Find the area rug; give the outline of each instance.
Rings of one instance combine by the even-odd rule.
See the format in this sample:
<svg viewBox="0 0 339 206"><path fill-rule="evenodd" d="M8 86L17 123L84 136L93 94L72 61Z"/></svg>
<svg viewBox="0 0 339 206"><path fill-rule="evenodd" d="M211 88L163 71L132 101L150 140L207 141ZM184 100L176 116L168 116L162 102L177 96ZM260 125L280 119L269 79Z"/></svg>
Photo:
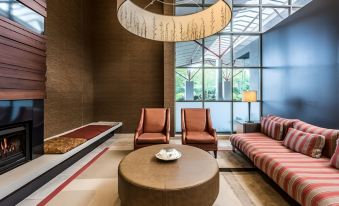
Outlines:
<svg viewBox="0 0 339 206"><path fill-rule="evenodd" d="M102 206L109 205L120 206L120 201L118 196L117 181L117 172L119 163L122 158L132 151L129 138L127 139L122 136L116 135L112 145L102 151L88 163L71 177L62 184L42 201L38 206L47 205L55 206L64 205L81 206L85 205L94 206ZM240 155L229 150L218 151L218 162L220 169L220 192L214 206L235 205L244 205L248 206L253 205L288 205L288 204L256 171L252 164Z"/></svg>

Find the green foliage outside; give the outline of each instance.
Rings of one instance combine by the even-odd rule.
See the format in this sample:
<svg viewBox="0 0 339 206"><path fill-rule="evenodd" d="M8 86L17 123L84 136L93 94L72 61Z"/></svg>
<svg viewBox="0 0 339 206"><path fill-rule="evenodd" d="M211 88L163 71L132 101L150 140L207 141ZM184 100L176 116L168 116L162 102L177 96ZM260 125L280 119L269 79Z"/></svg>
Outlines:
<svg viewBox="0 0 339 206"><path fill-rule="evenodd" d="M194 82L194 100L197 101L204 99L202 97L203 94L202 89L203 89L202 84L203 81L202 76L203 69L185 69L178 68L176 71L176 101L185 101L185 83L190 80ZM242 91L250 89L250 73L248 69L233 69L233 89L232 93L234 101L241 101L242 97ZM205 100L211 100L209 101L217 100L216 87L218 75L218 69L205 69L204 77L205 81ZM232 81L232 73L231 69L222 69L222 81Z"/></svg>

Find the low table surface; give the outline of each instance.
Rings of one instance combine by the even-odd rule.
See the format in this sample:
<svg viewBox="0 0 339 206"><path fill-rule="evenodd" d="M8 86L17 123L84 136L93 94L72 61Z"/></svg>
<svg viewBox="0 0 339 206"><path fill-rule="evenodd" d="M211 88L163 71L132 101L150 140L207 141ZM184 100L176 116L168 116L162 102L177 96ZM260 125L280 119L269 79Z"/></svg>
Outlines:
<svg viewBox="0 0 339 206"><path fill-rule="evenodd" d="M122 160L119 166L119 175L120 175L129 182L135 185L142 187L151 188L161 190L176 190L182 188L194 187L208 181L214 177L219 171L218 165L215 159L208 153L200 149L194 147L182 145L175 145L164 144L160 145L156 145L142 148L131 153ZM182 153L182 157L178 160L167 162L159 160L154 156L164 147L171 147L176 149Z"/></svg>

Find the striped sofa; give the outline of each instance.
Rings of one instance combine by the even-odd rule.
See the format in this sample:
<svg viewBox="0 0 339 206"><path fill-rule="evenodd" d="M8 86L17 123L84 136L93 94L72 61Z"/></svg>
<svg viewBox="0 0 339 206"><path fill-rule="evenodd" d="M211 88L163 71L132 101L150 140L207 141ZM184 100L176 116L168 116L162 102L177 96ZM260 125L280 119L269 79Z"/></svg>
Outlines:
<svg viewBox="0 0 339 206"><path fill-rule="evenodd" d="M248 157L254 164L258 168L262 171L283 189L286 193L300 204L307 206L318 206L339 205L339 170L330 166L330 159L334 152L336 147L336 141L339 137L339 131L317 127L298 120L291 120L273 116L268 116L276 121L284 125L284 135L286 135L286 131L291 127L304 132L323 135L326 143L322 153L322 157L317 159L293 151L284 146L281 141L275 140L261 133L249 133L232 135L230 140L234 148L238 149Z"/></svg>

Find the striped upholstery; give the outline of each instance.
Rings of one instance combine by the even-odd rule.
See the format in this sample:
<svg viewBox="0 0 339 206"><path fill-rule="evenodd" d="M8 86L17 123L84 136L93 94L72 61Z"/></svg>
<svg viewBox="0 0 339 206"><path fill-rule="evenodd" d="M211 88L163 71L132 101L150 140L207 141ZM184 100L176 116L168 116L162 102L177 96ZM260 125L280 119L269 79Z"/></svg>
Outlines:
<svg viewBox="0 0 339 206"><path fill-rule="evenodd" d="M282 118L277 116L271 115L269 115L266 117L276 122L283 124L283 138L285 137L289 129L289 128L293 127L293 123L299 120L295 119L290 119Z"/></svg>
<svg viewBox="0 0 339 206"><path fill-rule="evenodd" d="M289 148L294 151L299 152L308 156L315 158L320 158L322 153L322 150L325 144L325 137L321 135L302 132L293 128L290 128L283 143L283 145L287 146Z"/></svg>
<svg viewBox="0 0 339 206"><path fill-rule="evenodd" d="M272 139L261 133L247 133L243 134L237 134L230 136L230 140L232 144L233 145L239 149L244 153L253 161L256 155L264 153L272 153L276 152L281 153L285 153L294 152L284 146L283 146L281 141L277 141Z"/></svg>
<svg viewBox="0 0 339 206"><path fill-rule="evenodd" d="M276 140L282 140L283 136L283 125L268 118L262 118L261 123L261 132L269 137L270 137Z"/></svg>
<svg viewBox="0 0 339 206"><path fill-rule="evenodd" d="M339 205L339 171L336 169L330 166L330 160L326 158L315 159L302 154L293 152L294 153L268 153L258 154L254 159L254 164L264 172L292 197L301 204L305 206L316 206Z"/></svg>
<svg viewBox="0 0 339 206"><path fill-rule="evenodd" d="M339 138L337 141L337 145L336 150L334 154L331 159L331 162L330 162L332 166L338 169L339 169Z"/></svg>
<svg viewBox="0 0 339 206"><path fill-rule="evenodd" d="M329 158L331 158L334 153L336 146L336 142L339 137L339 130L325 129L326 128L317 127L307 123L300 121L296 121L293 125L294 128L301 131L309 133L323 135L325 138L325 145L323 151L323 155L324 155Z"/></svg>

